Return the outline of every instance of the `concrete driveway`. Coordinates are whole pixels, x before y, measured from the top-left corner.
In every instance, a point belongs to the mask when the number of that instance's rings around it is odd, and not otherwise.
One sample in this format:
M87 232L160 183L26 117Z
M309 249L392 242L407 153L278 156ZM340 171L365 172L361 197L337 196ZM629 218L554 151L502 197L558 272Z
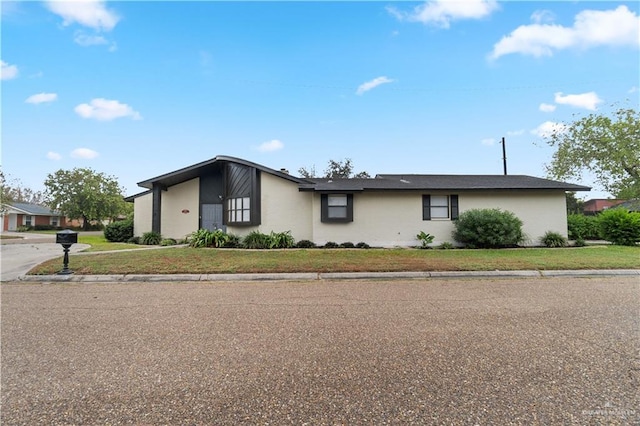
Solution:
M563 424L638 424L640 403L639 318L640 282L637 277L574 278L573 277L503 279L434 279L381 281L78 283L2 283L1 423L15 425L50 424L190 424L196 425L279 424L444 424L448 425Z
M61 245L55 243L55 235L47 234L17 233L3 232L2 235L15 237L17 238L2 239L0 246L0 277L1 281L9 281L16 280L19 276L23 275L38 264L50 259L63 256L64 253ZM84 244L75 244L70 248L70 253L75 253L91 246ZM61 261L61 270L63 265Z

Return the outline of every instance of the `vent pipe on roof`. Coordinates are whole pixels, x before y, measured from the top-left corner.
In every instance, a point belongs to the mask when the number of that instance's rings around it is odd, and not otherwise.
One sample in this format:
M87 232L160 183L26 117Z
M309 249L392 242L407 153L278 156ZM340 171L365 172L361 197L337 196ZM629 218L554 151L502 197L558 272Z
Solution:
M289 170L285 168L281 168L280 170L282 173L289 174Z
M507 166L506 147L506 142L504 137L502 137L501 144L502 144L503 160L503 166L504 174L506 177L507 173Z

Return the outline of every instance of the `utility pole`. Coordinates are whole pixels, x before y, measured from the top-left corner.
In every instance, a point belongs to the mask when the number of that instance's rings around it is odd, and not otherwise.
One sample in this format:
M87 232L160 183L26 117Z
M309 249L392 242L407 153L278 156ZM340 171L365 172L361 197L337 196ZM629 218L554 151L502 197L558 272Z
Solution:
M503 166L504 174L506 177L507 173L507 166L506 147L506 142L504 137L502 137L501 144L502 144L503 160Z

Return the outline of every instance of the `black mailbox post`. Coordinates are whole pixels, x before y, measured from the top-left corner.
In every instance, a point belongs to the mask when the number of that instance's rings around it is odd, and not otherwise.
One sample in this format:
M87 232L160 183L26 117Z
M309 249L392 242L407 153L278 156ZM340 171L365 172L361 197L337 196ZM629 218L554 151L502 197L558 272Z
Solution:
M73 274L73 271L68 269L69 257L69 250L71 246L77 242L78 237L78 233L67 229L62 231L61 231L56 234L56 243L61 244L64 250L63 269L57 274L62 275L66 275Z

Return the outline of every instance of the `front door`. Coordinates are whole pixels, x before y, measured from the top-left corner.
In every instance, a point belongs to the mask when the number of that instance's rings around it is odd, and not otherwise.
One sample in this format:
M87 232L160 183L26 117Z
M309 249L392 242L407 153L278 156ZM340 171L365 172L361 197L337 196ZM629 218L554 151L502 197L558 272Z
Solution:
M201 229L207 229L213 231L217 229L221 229L226 232L226 227L223 223L223 208L222 204L203 204L202 206Z

